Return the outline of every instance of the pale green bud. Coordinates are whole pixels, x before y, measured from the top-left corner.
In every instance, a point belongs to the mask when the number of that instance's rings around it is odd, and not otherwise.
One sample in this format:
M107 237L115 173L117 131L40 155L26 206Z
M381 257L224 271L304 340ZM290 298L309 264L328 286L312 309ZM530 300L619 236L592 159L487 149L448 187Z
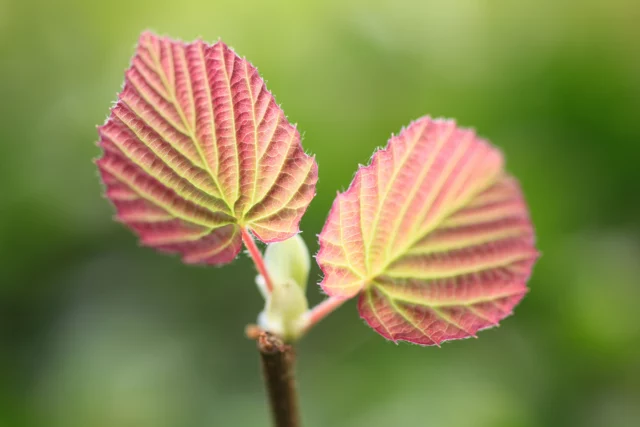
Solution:
M303 240L298 234L289 239L268 245L264 257L266 268L273 283L273 290L270 295L266 290L264 280L260 275L256 281L266 300L265 308L258 318L260 326L289 340L295 339L299 334L302 326L305 314L308 310L308 304L305 293L311 263L309 252Z

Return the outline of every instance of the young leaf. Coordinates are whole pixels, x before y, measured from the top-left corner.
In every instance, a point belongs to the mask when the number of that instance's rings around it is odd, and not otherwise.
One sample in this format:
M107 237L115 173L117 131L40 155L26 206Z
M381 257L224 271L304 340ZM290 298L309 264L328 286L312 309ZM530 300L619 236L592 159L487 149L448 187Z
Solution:
M527 291L526 284L537 256L532 225L518 183L504 172L502 154L472 131L458 128L453 121L424 117L412 123L397 136L391 138L386 149L376 152L369 166L361 167L347 191L337 196L320 237L320 250L316 258L325 275L321 285L329 296L347 298L359 295L359 311L362 318L381 335L395 342L402 340L423 345L437 345L443 341L474 336L476 331L493 326L509 314Z
M300 219L314 195L317 178L317 166L314 159L303 152L297 129L289 123L255 68L220 41L211 46L203 42L182 43L147 32L141 35L136 53L126 74L125 85L105 124L98 128L103 155L97 162L109 198L117 208L117 218L138 233L142 244L164 251L181 254L184 261L190 263L223 264L235 258L242 246L241 229L249 229L263 242L281 241L297 233Z

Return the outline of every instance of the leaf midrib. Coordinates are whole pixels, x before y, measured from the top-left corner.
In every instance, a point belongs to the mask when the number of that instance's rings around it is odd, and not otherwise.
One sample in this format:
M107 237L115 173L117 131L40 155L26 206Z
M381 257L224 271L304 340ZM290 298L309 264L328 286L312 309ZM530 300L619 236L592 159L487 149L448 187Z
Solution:
M213 173L208 162L201 149L200 142L197 138L192 127L188 121L181 105L177 102L177 98L173 86L169 84L162 67L159 58L154 49L147 47L153 59L155 71L159 76L167 92L171 97L171 102L178 113L189 135L188 135L193 143L210 177L211 177L219 192L222 200L227 207L230 215L234 216L234 212L225 195L217 178ZM203 73L208 83L209 77L206 68L205 56L200 48L200 54L203 67ZM188 72L184 74L188 80L189 92L193 90L190 74ZM213 110L211 112L212 127L215 133L215 122ZM209 85L207 84L206 92L209 96ZM194 107L194 118L196 114L195 105ZM171 60L173 65L173 55L171 55ZM217 141L214 141L214 144L217 148ZM182 53L184 49L180 49Z
M454 214L465 206L479 194L486 190L497 183L501 174L497 173L495 178L471 193L457 204L449 210L445 209L442 215L434 221L433 225L422 233L416 233L416 237L410 239L408 244L397 252L398 253L386 262L375 274L370 276L372 282L376 277L383 276L389 267L398 260L407 255L408 250L433 231L437 229L444 220Z

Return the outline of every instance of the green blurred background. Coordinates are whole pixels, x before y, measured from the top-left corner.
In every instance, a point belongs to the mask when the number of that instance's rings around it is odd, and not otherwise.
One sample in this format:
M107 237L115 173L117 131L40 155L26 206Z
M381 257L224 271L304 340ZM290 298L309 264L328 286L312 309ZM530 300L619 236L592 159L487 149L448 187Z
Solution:
M92 159L99 155L95 126L103 122L121 84L139 32L148 28L184 39L221 37L257 65L292 122L299 123L306 150L317 155L320 174L318 193L301 225L312 253L335 192L346 188L359 164L411 119L424 115L455 117L461 125L474 127L506 152L509 170L519 178L529 201L543 255L530 282L531 292L501 328L480 333L480 339L448 343L440 349L387 343L362 323L352 302L318 326L299 346L299 378L305 426L488 426L640 426L640 169L640 2L631 0L410 1L265 1L252 4L237 1L0 1L0 426L103 427L269 426L255 345L244 338L243 329L261 310L262 301L253 284L255 272L246 255L224 268L186 267L176 259L138 246L133 235L111 219L113 210L103 198ZM311 283L310 299L320 301L320 290ZM320 278L317 266L310 277L316 283Z

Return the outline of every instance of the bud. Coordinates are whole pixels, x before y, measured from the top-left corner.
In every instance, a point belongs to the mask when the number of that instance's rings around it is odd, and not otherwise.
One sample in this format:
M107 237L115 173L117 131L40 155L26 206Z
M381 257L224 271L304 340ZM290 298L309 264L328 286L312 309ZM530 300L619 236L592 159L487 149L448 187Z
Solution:
M289 239L268 245L264 257L265 265L273 283L273 291L269 294L266 290L264 280L261 275L257 277L256 282L266 300L265 309L259 316L258 323L264 329L281 336L286 340L293 340L299 335L303 322L304 315L308 310L308 304L305 293L310 267L310 255L305 243L298 234Z

